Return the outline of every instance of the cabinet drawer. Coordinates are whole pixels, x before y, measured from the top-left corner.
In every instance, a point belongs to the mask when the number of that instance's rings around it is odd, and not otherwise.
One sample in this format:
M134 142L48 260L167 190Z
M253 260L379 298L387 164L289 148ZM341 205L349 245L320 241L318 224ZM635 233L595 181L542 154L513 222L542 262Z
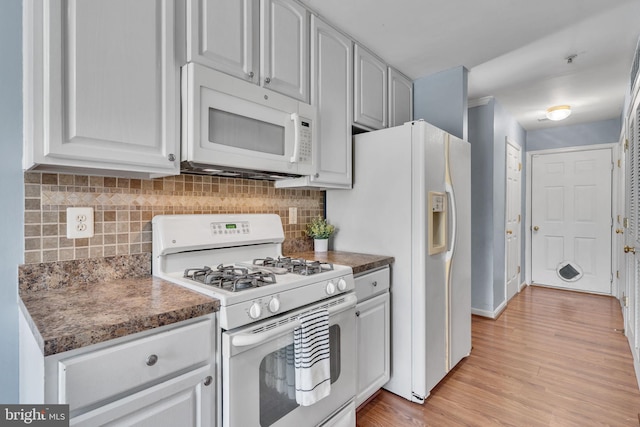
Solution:
M59 361L58 403L69 403L71 411L119 397L140 387L152 384L164 378L168 378L194 366L212 363L213 322L209 319L204 321L174 329L161 333Z
M388 291L390 284L390 275L389 268L385 266L385 268L368 273L355 277L355 289L358 302L360 302L374 296Z

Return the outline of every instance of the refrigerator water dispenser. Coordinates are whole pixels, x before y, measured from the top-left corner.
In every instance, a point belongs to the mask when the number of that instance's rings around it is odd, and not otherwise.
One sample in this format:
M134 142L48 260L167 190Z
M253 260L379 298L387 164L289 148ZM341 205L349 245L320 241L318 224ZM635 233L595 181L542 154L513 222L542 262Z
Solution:
M447 247L447 198L445 193L431 191L428 195L428 251L429 255L437 254L446 251Z

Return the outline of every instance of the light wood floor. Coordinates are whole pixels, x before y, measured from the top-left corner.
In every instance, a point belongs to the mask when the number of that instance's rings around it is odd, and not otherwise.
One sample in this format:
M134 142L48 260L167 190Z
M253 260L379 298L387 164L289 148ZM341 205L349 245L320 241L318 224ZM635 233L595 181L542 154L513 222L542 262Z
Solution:
M624 328L619 302L614 298L532 286L526 288L510 302L507 308L496 321L474 316L472 322L472 352L434 390L423 406L409 402L385 390L358 412L357 427L380 426L559 426L639 426L640 396L627 339L617 329Z

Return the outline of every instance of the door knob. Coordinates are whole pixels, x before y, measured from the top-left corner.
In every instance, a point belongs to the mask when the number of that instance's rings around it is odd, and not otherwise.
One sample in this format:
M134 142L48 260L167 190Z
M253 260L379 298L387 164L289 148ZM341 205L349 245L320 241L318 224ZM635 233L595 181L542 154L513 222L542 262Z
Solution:
M539 226L534 226L533 229L534 231L538 231L539 230Z
M635 247L633 247L625 245L624 248L624 252L627 253L631 253L635 254L636 252Z
M508 230L507 229L506 234L510 235L513 234L512 230Z

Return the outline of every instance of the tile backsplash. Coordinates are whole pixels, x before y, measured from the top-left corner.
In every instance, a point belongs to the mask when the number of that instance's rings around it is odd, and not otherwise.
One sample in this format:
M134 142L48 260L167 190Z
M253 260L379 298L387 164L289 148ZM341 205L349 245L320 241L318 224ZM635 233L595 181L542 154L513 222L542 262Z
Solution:
M275 213L282 217L285 234L284 252L312 250L312 242L304 233L306 225L312 217L323 213L325 192L319 190L275 189L273 182L243 179L188 175L151 179L134 179L51 173L27 172L25 176L25 264L147 253L151 253L151 219L156 215L165 214L252 213ZM68 207L94 207L94 237L82 239L66 239L66 211ZM289 207L297 208L297 224L289 224Z

